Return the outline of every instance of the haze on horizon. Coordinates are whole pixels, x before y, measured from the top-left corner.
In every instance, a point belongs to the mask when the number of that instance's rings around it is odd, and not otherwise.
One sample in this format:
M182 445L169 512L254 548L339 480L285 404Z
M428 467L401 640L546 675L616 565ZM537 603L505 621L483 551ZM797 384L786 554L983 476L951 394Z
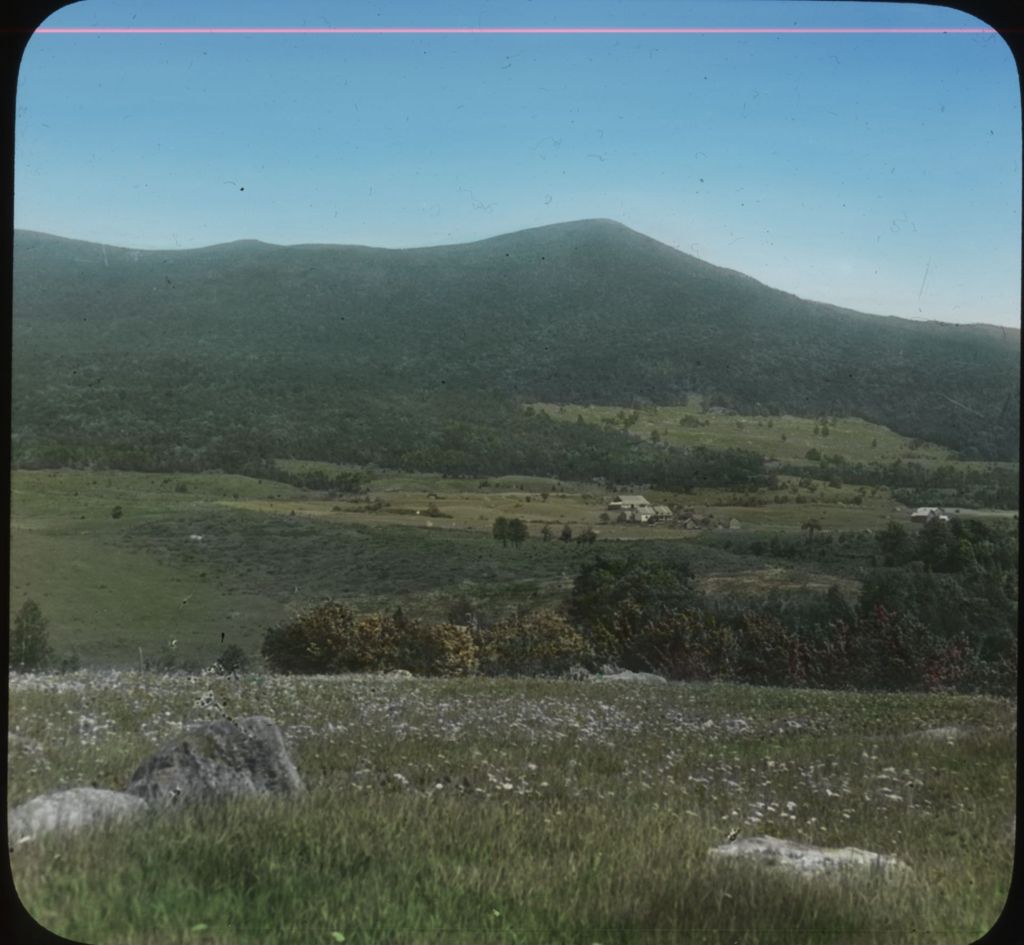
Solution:
M463 243L568 220L607 217L692 255L800 296L877 315L1020 327L1020 105L1015 63L997 34L544 35L102 34L33 36L23 58L17 104L15 226L76 239L140 249L196 248L247 238L280 245L312 243L404 248ZM459 3L193 2L86 0L55 13L43 27L658 27L713 26L982 28L984 23L953 9L897 4L742 2Z

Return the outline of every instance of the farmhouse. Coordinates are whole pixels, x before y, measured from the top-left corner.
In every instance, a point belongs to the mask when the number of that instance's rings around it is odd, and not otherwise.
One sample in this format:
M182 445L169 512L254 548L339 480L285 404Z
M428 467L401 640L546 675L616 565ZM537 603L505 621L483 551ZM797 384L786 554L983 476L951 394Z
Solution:
M644 523L651 523L661 521L670 521L673 517L672 511L668 506L660 505L653 505L644 497L640 495L617 495L608 503L607 510L618 512L626 521Z
M617 511L629 521L645 523L650 520L653 514L652 506L645 497L638 495L616 495L608 505L609 511Z
M941 507L921 507L912 512L910 517L912 522L919 523L923 523L935 520L943 522L949 522L949 517Z

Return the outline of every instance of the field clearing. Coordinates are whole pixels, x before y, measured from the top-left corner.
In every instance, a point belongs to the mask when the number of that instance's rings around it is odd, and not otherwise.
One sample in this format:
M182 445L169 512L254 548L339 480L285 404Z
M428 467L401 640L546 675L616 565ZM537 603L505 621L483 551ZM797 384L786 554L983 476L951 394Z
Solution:
M834 585L849 598L853 598L860 592L861 582L854 579L793 568L768 565L763 567L726 575L715 575L707 577L702 583L704 590L713 595L728 594L735 597L749 600L776 591L801 591L826 592Z
M266 714L281 724L310 793L302 798L177 811L128 829L101 829L15 844L10 863L21 901L40 923L76 941L156 943L419 942L730 943L969 942L988 931L1005 904L1012 869L1016 704L1006 699L945 695L842 693L709 684L637 684L501 679L458 680L246 675L237 679L85 672L56 677L11 675L9 799L13 805L45 791L85 784L121 790L137 762L192 721L212 717L199 698L210 691L232 716ZM747 863L716 863L706 853L734 830L830 846L854 846L900 857L912 871L896 879L871 874L834 882L781 876Z
M138 665L140 646L149 660L176 638L193 665L208 665L228 642L256 654L265 629L325 597L343 598L358 610L402 609L429 619L444 619L453 598L469 596L498 609L559 605L577 570L593 554L685 557L707 590L830 586L838 580L830 566L765 569L752 560L698 541L710 532L670 526L601 522L610 493L594 483L556 483L530 476L467 480L372 471L374 489L366 494L333 496L275 482L225 474L172 475L76 470L13 471L12 478L10 614L28 598L35 599L51 623L51 636L60 653L77 652L86 665ZM793 501L755 505L730 505L734 492L708 489L681 496L650 490L651 501L691 508L725 526L734 517L744 532L803 536L802 523L816 517L824 538L841 529L864 531L907 519L907 512L884 493L861 495L861 506L839 502L857 495L849 487L811 491L784 477L785 491ZM492 521L499 515L523 518L531 535L521 548L503 547L491 538ZM599 539L589 547L557 540L565 524L577 535L592 527ZM528 491L541 484L571 491ZM549 525L554 540L540 540L543 525ZM326 473L343 468L317 463Z
M813 448L829 455L840 454L849 461L890 463L896 460L913 461L927 467L955 463L959 466L984 470L994 466L1007 466L1012 464L959 460L955 452L945 447L900 435L886 427L853 417L829 418L828 436L814 435L815 428L821 428L818 420L787 415L774 417L704 412L700 397L695 395L686 406L649 406L637 408L638 420L628 428L631 435L650 440L653 430L666 443L672 446L745 449L784 462L805 463L807 451ZM589 424L613 423L633 413L633 408L620 406L534 403L525 406L563 422L575 422L579 415Z

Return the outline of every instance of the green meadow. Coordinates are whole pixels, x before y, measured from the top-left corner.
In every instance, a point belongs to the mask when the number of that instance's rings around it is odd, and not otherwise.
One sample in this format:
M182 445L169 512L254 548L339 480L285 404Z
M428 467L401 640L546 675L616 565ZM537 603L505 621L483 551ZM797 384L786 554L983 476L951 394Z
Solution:
M362 472L365 492L341 494L313 491L275 481L219 473L171 474L84 470L15 470L12 475L11 614L29 597L40 605L58 652L76 653L85 666L144 666L174 639L182 658L195 665L208 665L228 642L256 654L265 629L326 597L342 598L359 610L402 608L429 619L443 618L456 600L469 599L495 612L559 604L583 562L595 554L633 554L686 559L707 591L751 596L771 591L824 590L834 583L853 595L859 586L854 572L824 564L770 561L730 552L721 539L724 534L798 536L805 521L816 519L824 536L883 529L889 521L907 522L908 514L885 487L837 485L808 477L779 476L777 488L738 493L728 488L702 488L683 495L645 488L649 500L706 516L718 528L691 531L672 524L619 523L607 509L613 487L596 482L566 482L538 476L453 477L285 459L278 464L287 472ZM783 443L792 459L813 436L811 420L776 418L770 431L765 418L710 417L710 428L681 427L678 416L698 416L697 407L644 409L636 426L669 429L669 437L710 436L713 447L750 446L750 435L776 436L787 425L793 434ZM834 425L829 445L878 443L883 457L907 454L939 461L941 448L924 445L911 450L909 441L879 427L844 418ZM490 536L497 516L522 518L530 534L522 547L503 547ZM589 546L557 540L567 526L575 536L591 528L598 540ZM579 409L597 423L614 408L566 408L560 415L574 418ZM1013 513L963 509L963 515L1008 516Z
M720 684L651 684L529 679L398 679L380 676L298 677L247 675L236 678L84 671L62 676L11 676L9 798L12 805L49 790L88 784L122 790L139 761L190 723L217 715L268 715L280 723L309 792L294 799L242 801L151 815L134 825L28 839L12 836L11 868L22 904L40 924L73 940L100 943L535 943L953 943L974 941L995 923L1007 900L1014 848L1016 705L1008 700L970 696L805 691ZM718 862L707 853L735 831L835 847L852 846L899 857L909 872L817 878L786 875L748 862Z
M668 445L695 447L748 449L781 461L804 462L808 450L815 448L830 454L839 453L854 462L890 462L900 459L929 464L958 462L956 453L947 448L900 435L884 426L853 417L827 418L828 434L820 435L824 425L818 419L789 416L761 416L710 412L699 395L691 395L686 406L644 406L636 409L637 419L626 428L634 435L648 440L654 431ZM575 423L578 415L590 423L623 426L620 421L633 413L632 408L617 406L536 403L529 406L558 420Z

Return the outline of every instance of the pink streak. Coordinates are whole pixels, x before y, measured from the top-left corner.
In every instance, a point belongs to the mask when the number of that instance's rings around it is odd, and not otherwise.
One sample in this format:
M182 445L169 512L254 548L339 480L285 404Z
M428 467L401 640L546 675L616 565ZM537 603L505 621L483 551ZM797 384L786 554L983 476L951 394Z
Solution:
M991 34L997 31L990 27L966 28L910 27L888 28L862 27L580 27L479 27L475 28L455 27L219 27L41 27L34 33L51 35L60 34L257 34L331 34L364 35L419 34L501 34L505 35L528 34L687 34L691 35L714 34Z

